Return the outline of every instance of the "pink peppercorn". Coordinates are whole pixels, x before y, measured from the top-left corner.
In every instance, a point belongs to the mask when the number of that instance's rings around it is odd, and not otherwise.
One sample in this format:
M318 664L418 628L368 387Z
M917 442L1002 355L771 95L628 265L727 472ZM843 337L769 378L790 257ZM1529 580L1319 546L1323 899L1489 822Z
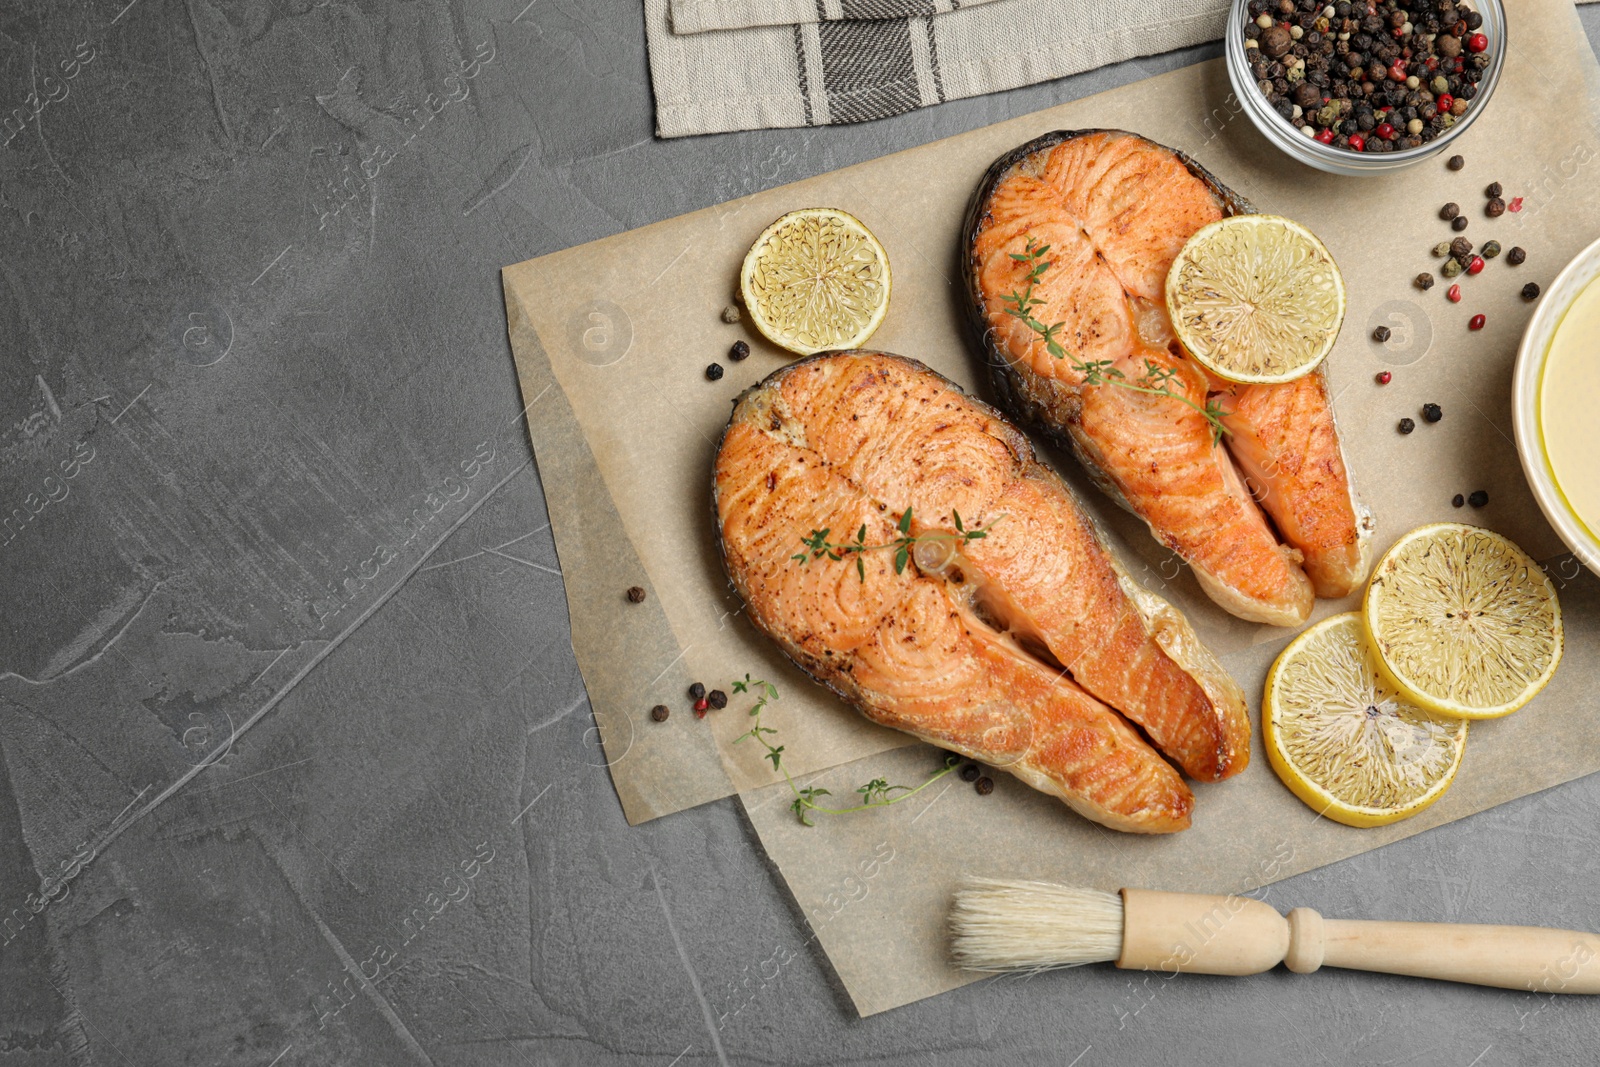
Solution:
M1458 303L1461 299L1461 289L1459 284L1453 284L1447 292L1447 298L1452 302Z
M1468 325L1470 330L1476 331L1482 329L1486 322L1486 317L1482 314L1477 314L1470 319Z

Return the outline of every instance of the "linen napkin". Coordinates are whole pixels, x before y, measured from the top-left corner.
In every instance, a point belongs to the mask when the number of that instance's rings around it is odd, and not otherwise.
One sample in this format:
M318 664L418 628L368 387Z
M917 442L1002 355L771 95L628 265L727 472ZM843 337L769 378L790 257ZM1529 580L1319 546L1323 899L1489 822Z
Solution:
M647 37L659 136L665 138L748 129L826 125L874 120L945 101L1009 89L1220 38L1228 5L1227 0L1158 0L1137 9L1109 0L766 0L646 0ZM752 18L772 19L793 18L780 25L748 24ZM710 29L743 21L740 29Z

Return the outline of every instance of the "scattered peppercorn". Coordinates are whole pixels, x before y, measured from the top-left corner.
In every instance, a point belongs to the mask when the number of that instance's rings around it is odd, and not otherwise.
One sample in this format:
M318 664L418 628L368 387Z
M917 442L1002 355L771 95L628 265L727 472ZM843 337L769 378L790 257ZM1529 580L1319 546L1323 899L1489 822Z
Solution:
M981 774L980 768L975 764L969 763L962 768L960 772L960 776L964 781L973 782L977 780Z
M1503 188L1501 183L1497 181L1490 184L1485 190L1484 194L1486 198L1493 199L1501 197L1503 192Z
M1522 298L1527 301L1532 301L1538 298L1540 294L1540 288L1537 283L1530 282L1525 285L1521 291Z
M727 694L721 690L712 690L705 696L710 707L715 710L719 710L723 709L727 706L728 700Z
M1513 246L1507 254L1507 261L1510 265L1515 266L1521 265L1526 259L1526 254L1525 250L1518 246Z
M1473 316L1469 321L1468 325L1469 329L1475 331L1480 330L1484 327L1486 320L1485 315L1480 313Z
M1452 506L1456 508L1462 507L1465 503L1465 499L1463 495L1457 492L1452 499Z
M693 701L698 701L704 698L707 692L705 686L701 683L695 682L688 688L688 696Z
M1447 162L1448 170L1457 171L1463 169L1465 162L1464 157L1458 154L1451 157Z
M1469 221L1467 217L1463 215L1459 215L1452 220L1451 225L1452 230L1458 232L1463 231L1467 228Z
M646 598L646 592L642 587L634 586L628 589L626 593L627 600L631 603L636 604L642 603Z
M651 709L650 715L653 721L658 722L665 722L669 718L670 710L666 705L658 704Z
M1484 259L1492 259L1498 256L1502 250L1502 246L1498 241L1490 240L1479 250Z
M1484 259L1480 256L1473 256L1466 266L1466 273L1469 275L1477 275L1484 269L1485 263Z
M724 369L720 364L713 362L706 367L705 373L705 377L712 382L720 380L724 374Z
M1392 379L1392 373L1387 370L1379 372L1376 376L1376 380L1379 385L1388 385Z
M748 343L743 340L738 340L732 345L729 355L730 360L737 362L741 361L748 357L750 353L750 349Z
M975 784L975 790L979 795L984 796L991 794L994 789L994 783L992 779L986 776L978 778Z
M1436 403L1425 403L1422 408L1422 413L1424 420L1430 423L1438 423L1442 418L1442 408Z
M1451 242L1447 241L1443 241L1434 246L1432 250L1433 255L1437 257L1444 257L1450 255Z
M1381 343L1388 341L1391 335L1390 329L1386 326L1380 325L1373 330L1372 336L1374 340Z
M1487 217L1494 218L1500 217L1505 213L1506 205L1503 199L1497 197L1489 199L1484 210Z
M1488 502L1488 495L1486 491L1482 490L1472 492L1468 498L1468 503L1475 508L1485 507Z
M1440 217L1446 221L1451 221L1458 217L1461 213L1458 203L1452 202L1448 202L1440 209Z
M1432 288L1435 283L1435 281L1431 273L1427 272L1422 272L1416 276L1414 283L1418 288L1425 291Z
M1441 268L1441 273L1444 278L1449 279L1455 278L1461 274L1463 269L1462 263L1456 258L1452 257L1445 262Z
M694 701L693 708L698 718L703 718L708 709L708 701L705 697Z
M731 304L723 308L721 315L721 321L728 324L737 324L740 320L740 313L737 307Z
M1451 241L1449 247L1451 255L1461 261L1464 266L1475 247L1470 240L1463 237L1457 237Z
M1454 303L1458 303L1461 299L1461 289L1459 284L1453 284L1447 292L1447 298Z
M1398 424L1398 431L1403 435L1412 433L1415 427L1414 421L1410 418L1402 418Z

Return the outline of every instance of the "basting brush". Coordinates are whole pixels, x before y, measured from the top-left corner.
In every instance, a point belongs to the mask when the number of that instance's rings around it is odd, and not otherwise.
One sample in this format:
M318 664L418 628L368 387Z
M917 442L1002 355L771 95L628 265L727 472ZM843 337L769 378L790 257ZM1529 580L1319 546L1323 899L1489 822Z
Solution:
M1537 927L1324 919L1315 909L1296 908L1284 916L1265 903L1246 897L1123 889L1119 893L1040 882L971 878L956 893L950 919L953 959L962 968L983 971L1030 971L1112 961L1120 968L1227 975L1259 974L1283 962L1292 972L1309 973L1328 966L1550 993L1600 993L1600 937L1589 933Z

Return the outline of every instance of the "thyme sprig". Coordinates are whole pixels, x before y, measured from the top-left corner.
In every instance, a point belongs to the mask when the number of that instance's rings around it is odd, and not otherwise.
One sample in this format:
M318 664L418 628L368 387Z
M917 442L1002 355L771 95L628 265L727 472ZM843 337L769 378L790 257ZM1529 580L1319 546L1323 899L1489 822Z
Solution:
M859 579L865 581L863 553L894 548L894 569L896 574L902 573L916 544L920 541L944 539L951 536L941 530L915 535L911 534L912 508L908 506L899 518L897 525L899 535L894 541L870 545L866 541L867 525L862 523L853 540L836 543L827 540L832 528L814 529L801 540L804 550L792 556L792 560L802 565L824 557L837 561L854 554ZM986 537L988 532L1004 515L998 516L982 527L967 530L958 511L951 510L957 533L954 537L961 545Z
M1207 419L1215 446L1229 431L1222 421L1223 410L1217 402L1208 398L1203 405L1172 389L1174 382L1181 389L1177 371L1145 358L1145 374L1131 380L1109 360L1084 361L1071 356L1059 339L1064 323L1044 324L1033 315L1033 309L1043 305L1046 301L1033 295L1037 282L1052 265L1044 256L1050 251L1050 245L1039 245L1034 237L1028 237L1025 253L1010 253L1010 259L1029 266L1026 287L1003 298L1006 313L1022 322L1045 342L1048 351L1057 359L1070 359L1072 368L1083 375L1085 386L1111 385L1148 395L1161 396L1177 400L1189 406Z
M762 724L761 715L770 702L779 698L777 687L768 681L754 680L746 673L744 680L731 683L733 693L753 693L758 697L748 713L754 720L751 729L735 738L735 744L751 738L767 750L763 755L784 778L794 795L790 808L804 826L812 826L811 813L842 815L893 805L909 798L948 774L960 763L959 756L946 756L943 767L917 786L891 785L885 778L876 778L854 790L861 800L857 805L845 807L830 807L817 803L818 798L832 795L825 787L799 787L781 762L785 746L768 739L777 735L777 729Z

